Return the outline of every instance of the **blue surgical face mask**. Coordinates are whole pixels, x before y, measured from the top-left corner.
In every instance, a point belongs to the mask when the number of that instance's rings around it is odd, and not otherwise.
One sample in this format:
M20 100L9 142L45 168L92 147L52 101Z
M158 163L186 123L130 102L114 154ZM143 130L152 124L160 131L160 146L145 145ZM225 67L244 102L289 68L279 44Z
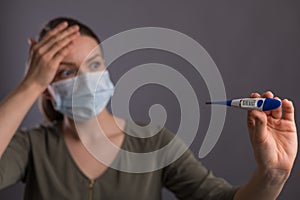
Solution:
M114 92L114 86L110 79L109 74L107 70L104 71L94 72L82 74L78 76L64 80L52 83L48 88L53 97L52 103L55 110L64 114L78 121L85 121L91 119L97 115L105 108Z

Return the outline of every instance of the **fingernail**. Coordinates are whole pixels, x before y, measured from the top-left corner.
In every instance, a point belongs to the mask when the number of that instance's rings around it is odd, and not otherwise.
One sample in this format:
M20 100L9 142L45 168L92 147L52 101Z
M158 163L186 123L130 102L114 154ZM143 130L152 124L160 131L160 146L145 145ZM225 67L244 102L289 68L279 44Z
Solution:
M72 25L72 29L77 30L79 30L79 26L78 25L74 25L73 27Z
M29 38L28 37L27 41L30 46L31 44L31 39Z
M67 26L68 24L68 22L64 21L64 23L63 21L61 25L63 26Z

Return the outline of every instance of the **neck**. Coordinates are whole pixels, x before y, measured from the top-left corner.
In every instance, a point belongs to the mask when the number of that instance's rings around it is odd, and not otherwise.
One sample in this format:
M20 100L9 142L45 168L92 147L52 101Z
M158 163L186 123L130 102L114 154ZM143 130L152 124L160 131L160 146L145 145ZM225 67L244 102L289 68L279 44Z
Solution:
M66 136L79 141L80 139L78 135L77 129L79 123L83 126L90 127L88 128L95 126L96 129L99 129L99 131L107 136L108 138L113 137L117 134L119 134L124 130L125 122L124 120L116 117L110 114L106 108L103 111L94 118L90 120L83 122L81 122L77 123L76 125L74 120L65 116L63 120L62 127L63 131Z

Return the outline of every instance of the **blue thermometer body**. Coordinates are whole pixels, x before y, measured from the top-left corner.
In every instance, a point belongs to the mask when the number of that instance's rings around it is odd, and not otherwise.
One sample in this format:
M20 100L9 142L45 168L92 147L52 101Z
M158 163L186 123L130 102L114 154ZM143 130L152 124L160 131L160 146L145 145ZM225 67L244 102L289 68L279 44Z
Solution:
M221 101L215 101L205 103L207 104L215 104L224 105L246 109L250 110L254 109L263 111L267 111L275 109L281 106L281 101L277 99L271 98L240 98L242 99L237 99Z

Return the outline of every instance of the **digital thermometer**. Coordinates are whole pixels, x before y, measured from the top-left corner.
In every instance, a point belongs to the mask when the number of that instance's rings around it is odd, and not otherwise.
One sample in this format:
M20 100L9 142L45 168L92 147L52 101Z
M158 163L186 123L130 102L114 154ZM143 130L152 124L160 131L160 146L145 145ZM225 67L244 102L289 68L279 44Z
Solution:
M206 102L206 104L215 104L224 105L246 109L250 110L254 109L263 111L267 111L275 109L281 106L281 101L277 99L271 98L243 98L239 99L235 99L231 100L219 101Z

